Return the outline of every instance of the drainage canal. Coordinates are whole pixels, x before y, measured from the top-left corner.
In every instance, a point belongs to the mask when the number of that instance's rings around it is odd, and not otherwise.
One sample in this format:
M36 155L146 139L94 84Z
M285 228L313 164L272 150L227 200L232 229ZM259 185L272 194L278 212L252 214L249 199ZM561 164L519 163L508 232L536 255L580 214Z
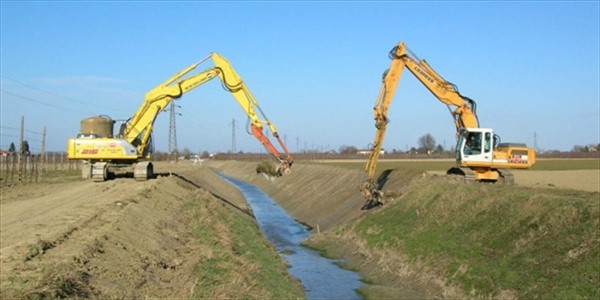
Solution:
M299 279L303 284L308 299L362 299L355 291L362 286L359 274L341 268L335 264L336 261L322 257L315 251L300 245L310 234L305 227L293 219L267 195L258 188L248 183L221 174L221 176L238 188L252 209L257 220L265 236L276 246L277 250L290 265L289 271L291 275Z

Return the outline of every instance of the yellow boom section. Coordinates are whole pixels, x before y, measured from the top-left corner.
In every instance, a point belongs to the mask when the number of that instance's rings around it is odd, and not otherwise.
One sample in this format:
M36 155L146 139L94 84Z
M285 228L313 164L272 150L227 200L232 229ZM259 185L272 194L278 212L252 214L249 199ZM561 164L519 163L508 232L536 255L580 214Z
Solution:
M378 160L385 134L388 121L388 111L404 68L404 64L402 60L392 60L390 67L384 74L381 87L373 109L374 109L375 127L377 129L373 144L373 148L365 168L366 178L365 185L374 185L373 181L375 174ZM361 190L367 191L374 190L368 187Z
M477 117L474 111L475 107L474 101L461 95L455 86L445 80L430 67L425 60L419 60L413 55L409 55L409 51L404 42L399 43L390 53L390 58L401 61L408 69L437 99L448 106L454 116L457 132L457 136L461 128L479 128Z
M292 163L291 157L287 149L279 137L275 126L268 120L255 99L245 84L226 59L216 53L211 53L208 57L187 67L153 89L147 93L141 106L127 124L125 129L120 135L137 149L140 157L145 155L155 119L174 99L181 97L185 93L215 78L219 77L224 88L231 93L251 121L252 134L266 147L269 152L286 165L284 172L287 172ZM262 130L263 124L267 125L282 147L287 156L281 157L276 149L264 135ZM214 66L196 74L184 77L209 58L213 60ZM257 110L263 118L259 118Z
M217 69L219 70L218 74L223 84L224 88L230 92L248 116L253 124L260 127L263 123L267 125L273 133L278 133L275 127L265 116L265 120L261 120L256 113L255 108L256 107L264 117L264 113L261 111L257 101L240 77L231 66L229 62L223 57L216 53L211 53L210 57L211 57Z
M181 78L196 68L203 61L193 64L179 72L147 93L142 104L128 123L126 129L121 134L126 140L137 148L139 154L144 153L152 131L152 127L156 117L175 99L180 97L185 93L216 77L219 71L214 68L210 68L202 72L183 79Z

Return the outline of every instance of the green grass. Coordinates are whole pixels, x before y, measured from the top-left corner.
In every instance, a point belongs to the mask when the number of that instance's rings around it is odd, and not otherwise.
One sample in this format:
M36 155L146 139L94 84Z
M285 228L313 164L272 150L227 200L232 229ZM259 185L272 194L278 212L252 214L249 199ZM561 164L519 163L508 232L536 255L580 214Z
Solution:
M544 159L542 160L538 160L536 164L532 168L532 170L600 170L600 159Z
M489 185L467 185L440 180L437 182L425 182L414 188L399 201L369 215L358 224L357 231L370 247L396 250L414 259L424 259L430 266L443 274L450 283L460 286L469 294L472 290L479 297L497 296L502 290L513 290L519 298L563 299L568 298L600 298L598 287L600 283L599 243L598 232L600 217L598 203L598 194L568 190L535 190L526 188Z
M211 199L208 205L204 203L206 199L186 204L186 208L194 211L195 218L197 222L193 229L194 236L204 247L208 248L207 253L213 253L196 265L197 277L197 284L192 298L201 299L223 298L242 299L300 299L304 298L303 288L299 282L288 274L285 263L272 245L268 243L262 235L258 226L253 219L242 213L220 203L215 199Z

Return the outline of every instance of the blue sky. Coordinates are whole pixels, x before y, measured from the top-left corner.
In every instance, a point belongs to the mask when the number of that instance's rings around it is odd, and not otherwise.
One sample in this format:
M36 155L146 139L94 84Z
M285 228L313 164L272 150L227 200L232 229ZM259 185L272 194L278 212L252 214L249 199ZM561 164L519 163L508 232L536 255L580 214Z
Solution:
M18 140L21 116L25 117L25 135L34 151L41 149L42 129L47 127L46 150L63 151L67 140L78 133L81 119L96 115L108 115L115 119L126 119L133 115L148 91L181 69L216 51L226 57L244 80L292 151L311 149L327 150L350 144L362 149L373 141L375 131L372 110L381 82L381 75L389 66L388 51L401 41L445 78L459 87L461 93L477 101L480 126L494 129L507 142L523 142L542 149L570 150L572 146L599 143L599 1L529 2L509 1L407 2L153 2L149 1L129 2L20 2L1 1L1 149ZM246 116L230 94L222 89L217 79L184 95L178 102L182 116L177 118L177 141L180 149L186 147L193 151L227 151L231 149L232 119L237 119L236 137L237 151L264 151L260 143L246 133ZM429 132L448 149L454 144L454 128L448 109L439 102L408 72L404 72L389 113L391 119L383 148L404 150L416 145L419 137ZM162 113L155 124L155 145L158 150L168 151L169 114Z

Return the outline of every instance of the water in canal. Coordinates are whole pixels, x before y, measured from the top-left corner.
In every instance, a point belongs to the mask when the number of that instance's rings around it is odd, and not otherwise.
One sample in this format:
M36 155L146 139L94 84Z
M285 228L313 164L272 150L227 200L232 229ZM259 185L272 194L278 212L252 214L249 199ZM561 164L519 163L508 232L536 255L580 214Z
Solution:
M300 245L302 241L309 237L310 233L305 227L292 218L266 194L258 188L248 183L220 174L227 180L239 189L252 209L257 220L265 236L275 245L277 249L290 265L289 273L301 281L305 289L307 299L362 299L355 291L363 285L358 273L343 269L336 265L334 260L328 259L321 256L315 251Z

